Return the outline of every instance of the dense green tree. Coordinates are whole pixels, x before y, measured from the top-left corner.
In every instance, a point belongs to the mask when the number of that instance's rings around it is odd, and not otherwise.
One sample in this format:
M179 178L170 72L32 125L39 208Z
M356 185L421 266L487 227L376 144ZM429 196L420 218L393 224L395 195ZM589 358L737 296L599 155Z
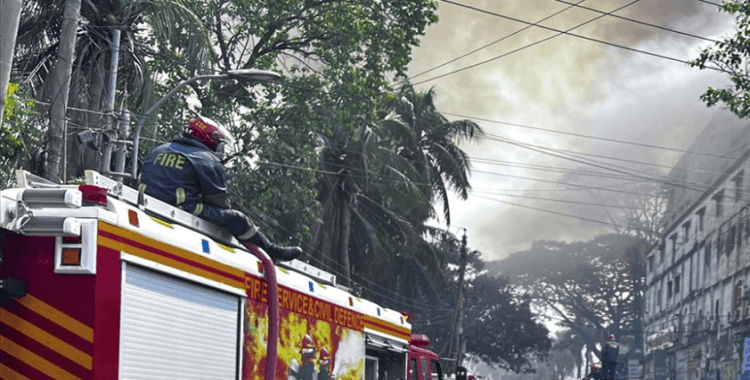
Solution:
M21 168L24 163L29 161L30 157L35 153L36 141L41 137L43 130L40 125L28 122L35 114L33 107L34 103L19 91L19 84L11 82L8 87L8 93L5 99L4 107L2 111L3 125L0 129L0 167L7 168L0 171L0 189L8 187L15 178L14 168Z
M748 61L750 57L750 1L744 0L725 1L719 6L720 10L734 16L736 24L736 33L719 40L709 47L703 49L698 57L688 63L693 67L704 69L711 67L726 72L730 77L731 83L728 87L722 88L709 87L700 99L710 107L723 102L735 114L742 119L750 116L750 77L748 77Z
M107 133L107 84L109 80L113 30L121 30L116 105L124 104L136 111L152 102L152 74L146 60L153 55L152 40L182 40L181 46L172 46L172 50L181 51L194 62L204 61L209 50L209 42L200 19L180 0L159 0L146 2L131 0L87 0L82 2L72 65L68 106L76 109L68 113L67 177L80 177L86 169L99 169L100 151L80 142L74 137L76 132L89 129ZM61 84L55 80L55 69L58 53L65 0L39 1L24 1L17 43L17 52L14 65L39 101L37 105L44 120L49 116L49 105L59 97ZM62 151L63 133L62 126L52 122L47 131L49 156L55 156ZM39 173L51 177L57 177L62 173ZM174 28L174 24L191 27ZM52 162L56 157L47 157Z
M477 275L475 270L481 267L481 260L474 260L469 270L470 275L464 294L465 299L463 337L466 343L466 355L476 360L481 360L497 368L515 372L530 372L534 370L532 364L535 359L545 359L552 345L548 330L531 311L531 302L519 289L505 278L492 276L485 274ZM415 332L427 334L431 338L433 349L447 355L454 321L455 310L440 314L434 311L431 316L423 311L418 313L414 325ZM456 284L450 282L444 287L453 298L449 304L455 304Z
M569 243L550 241L535 241L529 250L514 253L489 267L507 275L523 289L528 290L536 305L542 310L546 310L560 320L560 325L576 332L595 356L602 357L596 343L601 343L603 331L616 334L619 338L637 329L641 310L639 303L645 279L645 271L639 260L633 258L644 245L639 238L623 235L610 234L596 237L590 241Z

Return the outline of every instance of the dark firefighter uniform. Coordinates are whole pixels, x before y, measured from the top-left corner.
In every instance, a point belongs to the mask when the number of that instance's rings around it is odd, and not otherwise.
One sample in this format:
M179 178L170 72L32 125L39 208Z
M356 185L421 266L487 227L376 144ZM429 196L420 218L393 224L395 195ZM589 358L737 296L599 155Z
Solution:
M195 137L186 136L160 146L147 155L144 161L139 191L164 201L211 222L227 230L241 240L248 239L256 233L257 229L243 213L231 209L230 198L227 191L223 164L213 151Z

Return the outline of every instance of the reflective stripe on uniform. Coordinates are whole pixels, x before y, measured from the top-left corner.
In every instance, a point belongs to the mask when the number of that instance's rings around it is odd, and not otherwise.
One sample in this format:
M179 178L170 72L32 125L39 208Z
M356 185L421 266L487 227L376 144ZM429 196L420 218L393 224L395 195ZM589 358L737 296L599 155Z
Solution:
M186 198L185 188L178 187L180 188L177 188L175 193L176 199L176 205L180 205L185 202Z
M198 203L195 208L192 214L197 216L201 214L204 208L203 203Z
M144 194L145 194L146 188L147 188L147 184L143 183L141 183L138 188L139 193Z
M244 241L248 240L257 234L258 231L256 227L253 225L250 229L241 235L237 237L240 241Z

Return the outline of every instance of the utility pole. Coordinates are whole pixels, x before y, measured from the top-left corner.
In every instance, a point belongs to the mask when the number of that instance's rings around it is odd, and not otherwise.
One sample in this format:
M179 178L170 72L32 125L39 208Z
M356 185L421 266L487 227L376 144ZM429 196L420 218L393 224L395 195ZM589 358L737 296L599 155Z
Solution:
M455 323L451 343L451 347L450 356L455 364L451 364L452 371L448 371L454 373L460 365L460 357L459 353L461 344L461 337L463 333L463 308L464 304L463 293L463 288L465 271L468 261L467 241L466 230L465 228L461 243L460 254L460 258L459 273Z

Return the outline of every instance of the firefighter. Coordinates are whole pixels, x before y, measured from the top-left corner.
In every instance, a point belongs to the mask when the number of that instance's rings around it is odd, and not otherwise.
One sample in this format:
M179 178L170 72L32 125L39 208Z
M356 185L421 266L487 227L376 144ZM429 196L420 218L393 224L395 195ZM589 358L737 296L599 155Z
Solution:
M302 342L302 346L300 350L302 358L302 362L301 367L299 373L299 380L315 380L316 376L315 371L315 346L313 340L307 333Z
M330 366L331 362L330 358L330 354L327 349L323 347L320 352L320 357L318 361L318 371L317 380L332 380Z
M181 138L157 147L144 160L139 191L171 204L226 229L240 240L243 244L251 243L265 250L274 261L289 261L299 256L302 252L301 247L283 247L273 243L258 229L246 215L239 211L232 209L226 184L224 167L221 159L227 146L234 141L230 133L218 123L206 117L198 116L189 120L187 130Z
M619 351L619 346L613 333L608 336L607 342L605 342L603 350L603 373L606 379L616 379L617 366Z

